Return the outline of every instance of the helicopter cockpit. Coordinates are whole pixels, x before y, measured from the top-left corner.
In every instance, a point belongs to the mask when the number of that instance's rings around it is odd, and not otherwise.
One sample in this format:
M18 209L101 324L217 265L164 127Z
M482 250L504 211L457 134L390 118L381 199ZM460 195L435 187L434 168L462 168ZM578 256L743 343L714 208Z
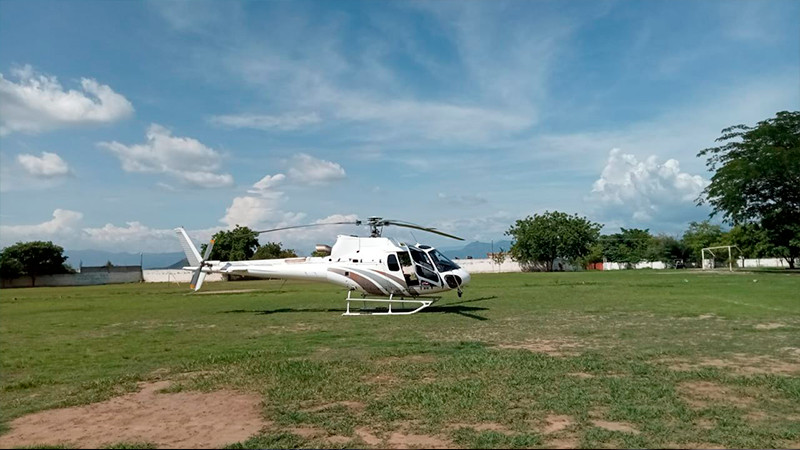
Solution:
M441 287L445 283L452 288L457 288L464 283L465 272L456 264L436 249L426 245L406 246L408 252L402 251L397 253L399 260L399 265L402 270L406 283L409 287L416 286L434 286Z

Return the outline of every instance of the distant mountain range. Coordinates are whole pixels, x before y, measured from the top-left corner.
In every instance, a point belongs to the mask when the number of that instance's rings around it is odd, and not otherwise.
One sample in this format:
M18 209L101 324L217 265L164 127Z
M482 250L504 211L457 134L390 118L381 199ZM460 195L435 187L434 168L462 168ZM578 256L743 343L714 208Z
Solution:
M110 262L115 265L140 265L140 260L144 269L173 269L187 266L188 262L182 252L160 253L134 253L112 252L96 250L67 250L63 253L68 257L67 263L77 270L80 265L87 266L100 266ZM504 240L491 243L475 241L462 247L439 248L439 250L451 259L486 258L488 253L502 249L508 251L511 245L510 241Z
M500 241L496 241L492 243L488 243L476 241L468 244L463 247L453 248L439 248L440 251L448 257L452 259L466 259L470 257L477 259L486 258L488 253L500 251L501 247L504 251L508 251L511 246L511 241L505 240Z
M68 257L67 264L78 270L80 265L87 266L99 266L104 265L109 261L115 265L140 265L140 260L144 269L153 269L169 267L184 259L185 255L181 252L163 253L134 253L112 252L96 250L65 250L64 254Z

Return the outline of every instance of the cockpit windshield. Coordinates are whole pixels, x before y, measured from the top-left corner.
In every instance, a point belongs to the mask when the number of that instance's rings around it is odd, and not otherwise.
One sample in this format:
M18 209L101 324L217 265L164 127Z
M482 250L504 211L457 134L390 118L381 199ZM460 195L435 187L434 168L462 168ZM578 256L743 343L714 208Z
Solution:
M449 271L454 270L459 268L459 266L453 262L440 252L435 249L428 252L429 257L431 258L440 273Z

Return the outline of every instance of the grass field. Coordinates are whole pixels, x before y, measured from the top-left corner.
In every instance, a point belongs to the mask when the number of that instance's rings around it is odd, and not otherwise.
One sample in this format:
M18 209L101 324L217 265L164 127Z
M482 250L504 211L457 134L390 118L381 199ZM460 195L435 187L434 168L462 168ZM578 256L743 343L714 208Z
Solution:
M32 412L96 402L137 390L137 382L171 380L167 392L207 392L226 389L259 395L263 420L269 426L233 447L329 447L423 445L475 447L712 447L745 448L800 447L800 275L773 273L703 273L683 271L626 271L618 272L475 275L463 298L449 294L427 311L408 317L342 317L344 292L328 285L268 281L207 284L207 290L253 289L249 292L188 296L185 285L155 284L0 290L1 433L8 433L13 419ZM112 441L118 447L145 445Z

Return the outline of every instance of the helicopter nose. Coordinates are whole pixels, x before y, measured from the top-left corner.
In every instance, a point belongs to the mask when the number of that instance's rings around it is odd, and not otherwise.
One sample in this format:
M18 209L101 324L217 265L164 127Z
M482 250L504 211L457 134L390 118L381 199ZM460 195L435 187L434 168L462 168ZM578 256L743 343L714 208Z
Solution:
M471 278L470 274L465 270L463 269L458 269L457 273L458 275L461 279L461 284L462 286L467 284L470 282Z

